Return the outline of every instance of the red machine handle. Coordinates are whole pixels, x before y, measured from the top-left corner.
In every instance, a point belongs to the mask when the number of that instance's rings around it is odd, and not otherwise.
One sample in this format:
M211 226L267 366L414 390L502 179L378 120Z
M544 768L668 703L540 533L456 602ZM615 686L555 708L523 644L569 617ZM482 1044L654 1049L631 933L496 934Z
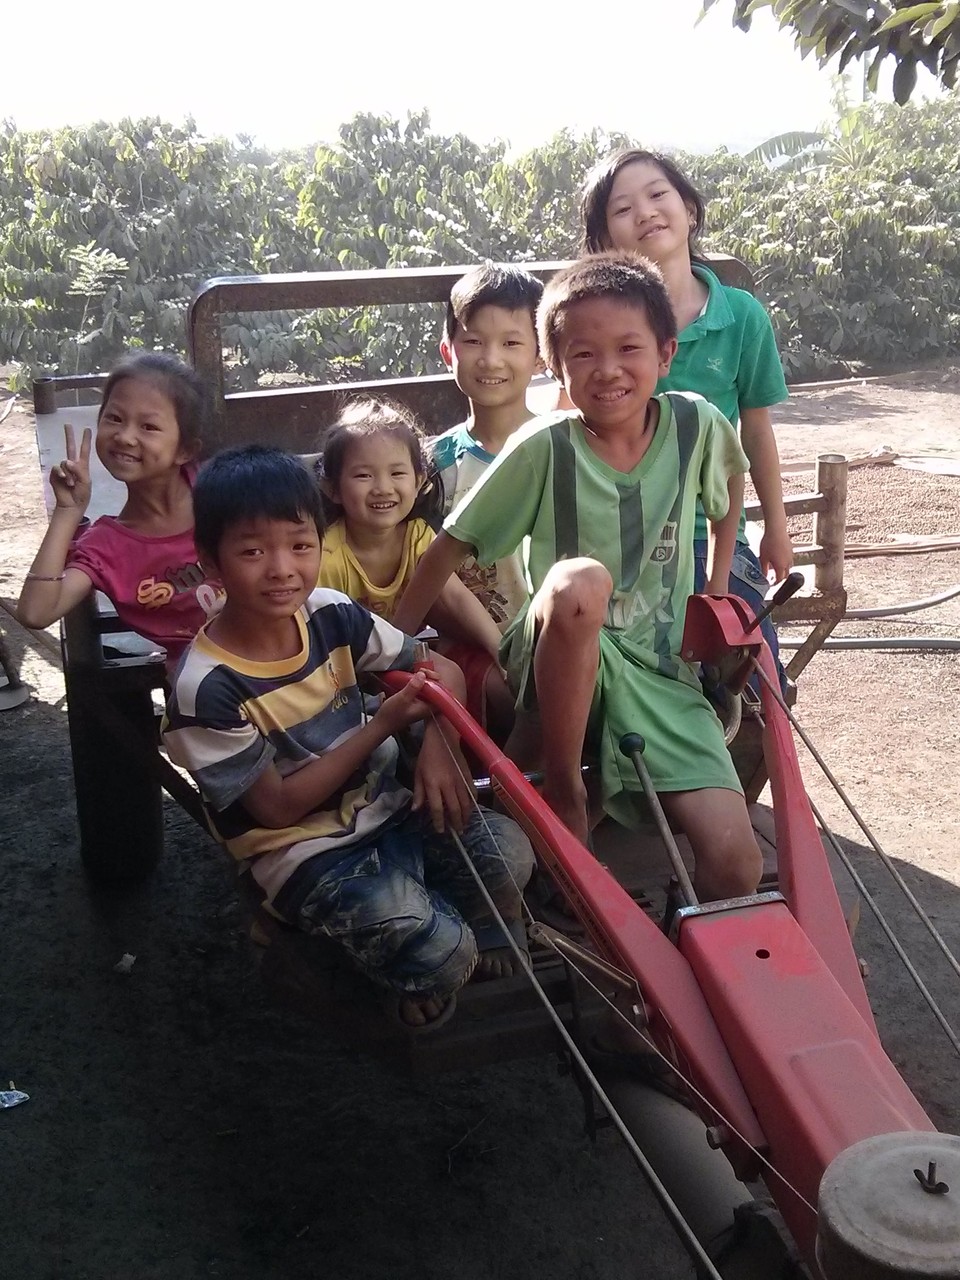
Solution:
M554 814L512 761L498 748L451 693L436 680L428 680L420 696L449 722L489 775L497 794L528 835L543 863L560 887L603 956L635 977L651 1013L650 1030L663 1044L679 1052L689 1073L710 1103L753 1148L764 1145L763 1134L698 983L687 961L623 888ZM748 1148L736 1141L730 1154L735 1166L751 1167L753 1158ZM382 676L388 688L397 692L411 676L406 672L388 672ZM715 1123L716 1114L708 1113L707 1123Z

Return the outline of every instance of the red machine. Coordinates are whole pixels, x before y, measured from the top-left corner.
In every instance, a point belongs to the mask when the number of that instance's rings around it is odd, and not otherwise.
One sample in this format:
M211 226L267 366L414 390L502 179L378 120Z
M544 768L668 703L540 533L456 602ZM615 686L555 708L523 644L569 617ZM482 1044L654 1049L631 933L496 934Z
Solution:
M599 954L637 981L649 1036L694 1090L692 1103L741 1178L762 1176L812 1274L820 1274L815 1257L818 1188L825 1171L837 1155L864 1139L894 1132L931 1133L935 1128L884 1051L879 1039L846 923L800 773L789 721L770 685L763 683L764 753L773 793L780 892L682 908L668 938L619 884L547 808L525 778L442 687L431 683L425 695L451 722L490 775L496 793L528 833L541 860L565 894ZM736 598L693 597L688 607L683 656L709 664L749 664L753 656L776 687L774 663L747 608ZM388 680L396 688L408 677L394 672Z

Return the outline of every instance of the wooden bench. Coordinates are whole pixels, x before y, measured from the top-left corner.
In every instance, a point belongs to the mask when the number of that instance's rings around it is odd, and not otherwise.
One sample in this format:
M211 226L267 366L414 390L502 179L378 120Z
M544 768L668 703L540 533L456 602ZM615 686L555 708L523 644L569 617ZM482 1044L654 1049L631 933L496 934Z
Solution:
M139 879L155 865L163 844L162 788L206 827L196 788L157 751L156 708L164 687L163 651L124 631L110 605L101 597L87 601L63 620L62 645L82 858L92 876ZM219 278L206 282L192 299L187 318L188 349L194 364L215 390L209 451L247 441L268 441L304 454L315 450L318 437L337 413L345 392L389 395L408 405L429 428L440 429L465 417L466 404L451 375L437 375L335 385L302 385L232 392L225 385L223 317L247 313L403 303L445 303L452 285L466 267ZM845 462L833 456L818 462L816 492L786 499L788 514L814 513L814 545L797 548L797 564L812 568L811 587L785 605L777 620L811 624L810 634L787 668L792 677L800 672L841 618L847 601L842 585L845 512ZM105 376L39 378L33 385L40 453L44 474L62 455L63 423L70 420L77 429L95 425L96 404ZM94 458L92 516L120 510L124 491ZM754 793L762 786L762 750L742 732L737 766ZM725 283L751 288L749 270L735 259L718 257L711 263ZM563 263L529 264L531 272L547 280Z

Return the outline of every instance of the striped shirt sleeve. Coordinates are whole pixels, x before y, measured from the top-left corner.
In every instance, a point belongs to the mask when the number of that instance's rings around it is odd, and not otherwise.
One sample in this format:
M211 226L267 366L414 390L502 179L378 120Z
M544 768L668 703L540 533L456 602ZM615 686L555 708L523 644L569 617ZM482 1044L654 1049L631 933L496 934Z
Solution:
M191 690L194 674L190 671L193 650L183 666L169 701L163 728L164 743L172 763L188 770L194 778L205 801L217 810L222 810L241 797L273 762L276 752L273 746L246 717L226 668L212 666Z

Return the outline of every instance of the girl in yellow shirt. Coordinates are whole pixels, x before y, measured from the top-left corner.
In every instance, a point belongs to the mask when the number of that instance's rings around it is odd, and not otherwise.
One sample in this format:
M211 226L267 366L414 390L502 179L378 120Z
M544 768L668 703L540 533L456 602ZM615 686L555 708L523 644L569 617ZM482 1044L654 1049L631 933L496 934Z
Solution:
M427 479L422 433L415 419L400 406L387 401L362 400L352 403L324 436L322 457L317 465L326 517L318 585L342 591L375 614L390 620L422 556L435 536L425 516L442 504L435 479ZM498 666L499 629L478 599L456 575L451 575L428 619L445 639L442 649L464 668L468 690L468 707L478 720L500 733L508 731L514 705Z

